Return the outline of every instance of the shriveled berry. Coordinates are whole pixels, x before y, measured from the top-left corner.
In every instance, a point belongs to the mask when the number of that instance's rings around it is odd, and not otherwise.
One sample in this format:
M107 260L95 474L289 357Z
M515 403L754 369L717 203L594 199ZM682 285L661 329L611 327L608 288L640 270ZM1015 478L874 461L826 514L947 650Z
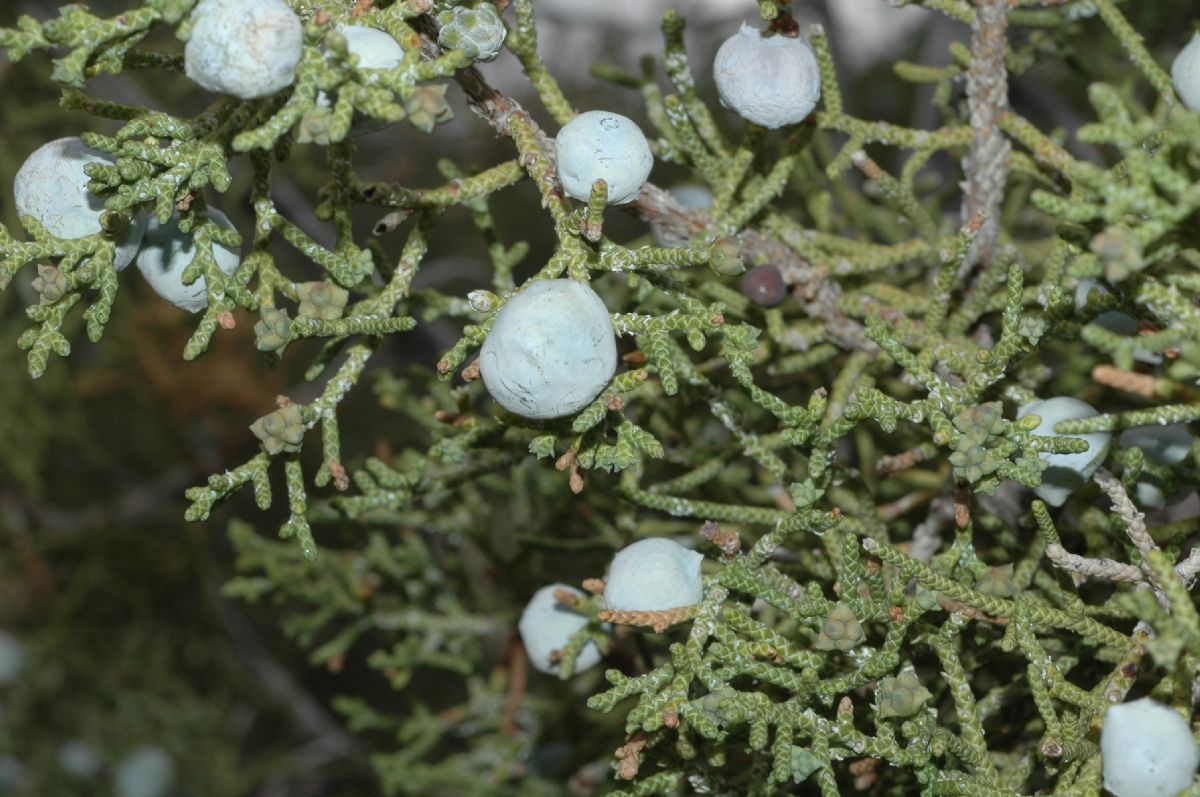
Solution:
M773 307L783 302L787 295L787 287L778 268L770 264L751 267L744 275L741 284L742 293L755 304L764 307Z

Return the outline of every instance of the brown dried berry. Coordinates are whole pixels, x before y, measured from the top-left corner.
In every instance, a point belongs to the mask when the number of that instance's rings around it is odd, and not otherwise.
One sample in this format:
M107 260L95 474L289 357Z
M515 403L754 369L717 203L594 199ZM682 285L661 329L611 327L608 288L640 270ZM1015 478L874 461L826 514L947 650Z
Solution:
M741 284L741 290L744 295L757 305L765 307L772 307L781 303L787 295L787 287L778 269L772 265L759 265L748 270L743 277Z

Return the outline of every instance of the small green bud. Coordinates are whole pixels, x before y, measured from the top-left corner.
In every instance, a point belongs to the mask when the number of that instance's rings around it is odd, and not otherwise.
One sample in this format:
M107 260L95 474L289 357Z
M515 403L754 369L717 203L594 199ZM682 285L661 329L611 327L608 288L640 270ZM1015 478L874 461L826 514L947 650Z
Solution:
M254 329L256 337L256 347L263 352L277 352L281 354L291 339L291 324L287 311L270 307L263 307L261 311L261 320L255 324Z
M297 142L301 144L313 143L323 147L331 143L330 133L333 126L333 113L329 107L315 106L302 116L298 129Z
M968 448L954 451L949 458L955 478L960 482L973 483L980 481L983 477L994 473L999 467L999 458L995 456L993 452L981 446L976 445Z
M405 110L412 125L423 132L431 133L436 124L447 121L452 118L453 114L445 98L447 88L444 84L417 87L405 101Z
M713 271L724 276L737 276L745 271L745 266L740 256L741 245L739 240L735 238L722 238L713 244L710 256L709 264Z
M284 452L296 452L300 450L303 437L306 430L300 405L291 404L259 418L249 427L253 434L259 438L268 454L274 455Z
M1021 431L1030 432L1038 428L1041 423L1041 416L1034 414L1029 414L1014 421L1014 427Z
M822 766L823 761L808 749L797 746L792 746L790 752L790 769L794 783L801 783Z
M1008 564L989 568L980 575L975 586L978 591L988 595L1000 597L1011 597L1017 593L1016 586L1013 582L1014 570L1013 564Z
M41 264L37 266L39 276L32 280L31 285L40 295L40 304L51 304L61 299L69 289L70 283L69 276L50 264Z
M814 644L817 649L848 651L865 641L865 634L859 621L852 610L844 604L839 604L828 615Z
M297 294L299 302L298 315L323 320L335 320L341 317L349 297L349 293L345 289L324 281L316 281L297 284Z
M1047 328L1047 324L1043 318L1039 316L1024 316L1019 321L1017 330L1019 335L1024 338L1031 344L1036 345L1045 333Z
M495 308L498 301L498 297L490 291L480 289L472 291L467 295L468 302L473 311L480 312L488 312Z
M99 218L100 225L106 234L115 237L120 237L125 235L129 231L130 225L130 221L128 217L118 212L105 210L107 211L102 212Z
M881 680L876 693L878 717L908 717L918 712L922 706L932 695L920 682L914 672L906 671L895 677L888 677Z
M439 13L437 18L442 27L438 37L439 45L446 49L462 51L475 61L490 62L498 56L507 34L504 24L491 2L482 2L474 8L458 6Z
M1097 255L1105 268L1105 276L1109 282L1116 283L1141 270L1145 264L1141 245L1132 230L1121 226L1109 226L1094 237L1090 244L1091 251Z
M990 402L974 407L970 407L957 414L953 419L954 426L973 443L982 445L991 437L1000 433L1003 429L1002 406L1000 402Z

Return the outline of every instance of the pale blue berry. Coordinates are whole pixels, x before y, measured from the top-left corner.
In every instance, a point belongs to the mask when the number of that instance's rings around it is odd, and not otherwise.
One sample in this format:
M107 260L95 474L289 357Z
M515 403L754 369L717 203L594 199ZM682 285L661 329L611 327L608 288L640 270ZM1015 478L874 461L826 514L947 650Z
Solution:
M208 305L207 284L202 276L190 284L184 284L182 278L184 271L194 262L197 252L193 233L179 231L177 214L165 225L153 223L147 233L136 261L138 269L159 296L179 308L192 313L202 312ZM240 263L240 252L214 241L212 245L213 257L221 271L228 275L233 273ZM235 227L222 212L210 207L206 212L213 223L232 231Z
M714 80L722 103L747 121L771 129L800 122L812 112L820 97L820 74L814 53L803 40L778 34L764 36L760 30L743 24L738 32L727 39L718 50L713 67Z
M1165 465L1173 465L1183 461L1190 451L1196 439L1186 424L1178 423L1158 426L1144 426L1127 429L1119 436L1119 444L1125 448L1136 447L1142 450L1149 461Z
M190 37L185 48L185 70L188 77L206 89L244 99L253 99L269 96L291 85L303 53L303 28L299 18L283 0L201 0L192 13Z
M30 155L18 170L14 182L14 196L18 215L34 217L52 236L70 241L102 232L100 218L105 211L104 199L88 189L90 178L84 169L91 164L111 165L116 161L108 154L89 148L77 137L66 137L47 143ZM147 218L144 213L135 213L127 232L118 240L114 265L118 271L133 261L146 230Z
M166 797L174 780L175 770L174 762L168 753L158 746L144 746L136 749L117 764L113 773L114 790L118 797Z
M1089 447L1082 453L1038 453L1039 458L1049 465L1042 473L1042 482L1034 491L1041 499L1052 506L1061 506L1074 491L1085 484L1102 462L1108 450L1112 435L1106 431L1102 431L1073 435L1059 435L1054 432L1055 425L1063 421L1089 418L1098 415L1097 411L1085 402L1069 397L1056 397L1034 402L1019 408L1017 419L1030 415L1039 415L1040 423L1031 433L1037 436L1072 436L1087 441Z
M1192 38L1189 42L1178 54L1172 64L1171 74L1174 87L1185 107L1194 112L1200 112L1200 33L1194 33Z
M489 393L504 409L527 418L544 419L568 415L586 406L605 388L615 371L617 355L611 316L600 297L586 284L570 279L534 281L502 307L482 347L479 361L481 375Z
M585 596L581 591L560 583L543 587L534 594L521 615L518 625L518 630L532 666L540 672L557 675L559 663L552 660L552 654L563 649L568 643L573 635L587 625L588 618L559 603L555 595L556 590L564 590L580 598ZM601 651L594 641L589 641L578 654L574 664L574 672L578 673L593 667L600 661Z
M703 585L701 575L702 555L666 538L647 538L629 545L614 556L605 580L604 603L608 609L626 611L659 611L697 604L703 600Z
M604 111L589 111L579 115L562 127L555 140L558 176L565 194L581 201L589 201L594 181L601 179L607 182L607 204L624 204L636 199L649 175L653 164L653 155L642 131L633 121L621 115Z
M357 57L357 67L361 69L392 69L400 65L404 58L404 51L400 44L388 33L372 27L361 25L338 24L336 31L344 37L348 54Z
M1191 785L1200 761L1200 752L1187 721L1174 709L1148 698L1110 706L1105 713L1100 741L1104 787L1117 797L1172 797Z

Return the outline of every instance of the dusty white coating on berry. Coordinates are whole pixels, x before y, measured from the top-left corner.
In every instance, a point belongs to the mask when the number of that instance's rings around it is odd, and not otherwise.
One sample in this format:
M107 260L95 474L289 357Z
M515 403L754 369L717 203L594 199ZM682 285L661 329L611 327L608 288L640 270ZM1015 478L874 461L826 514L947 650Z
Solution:
M1185 423L1156 426L1135 427L1120 433L1119 444L1125 448L1135 447L1141 449L1147 461L1168 466L1180 463L1187 457L1196 439ZM1135 486L1135 496L1138 506L1144 509L1157 509L1165 506L1169 498L1164 491L1164 483L1150 473L1143 472Z
M1139 325L1136 319L1118 310L1107 310L1099 314L1090 322L1119 335L1129 336L1139 334ZM1097 279L1085 278L1078 281L1074 296L1076 309L1083 309L1087 304L1090 293L1095 290L1102 294L1110 293ZM1162 362L1162 355L1141 347L1136 347L1133 352L1134 359L1148 364L1158 364Z
M1049 465L1042 473L1042 484L1034 490L1041 499L1052 506L1061 506L1073 492L1084 484L1091 477L1106 455L1112 436L1106 431L1072 435L1058 435L1053 431L1056 424L1063 421L1084 419L1098 415L1097 411L1085 402L1069 397L1056 397L1034 402L1019 408L1017 419L1036 414L1042 420L1032 433L1037 436L1066 437L1077 437L1088 442L1088 449L1080 453L1038 453L1038 457Z
M404 56L403 48L392 36L382 30L362 25L338 24L335 30L345 38L348 54L357 57L357 67L363 69L393 69L402 63Z
M202 312L208 305L206 282L202 276L188 286L182 282L183 271L195 260L197 252L193 233L182 233L177 226L178 217L174 216L166 225L159 225L155 221L147 232L136 262L139 271L159 296L179 308L192 313ZM232 274L241 261L239 252L214 241L213 256L219 268L226 274ZM209 208L207 212L210 219L218 225L231 230L236 228L220 210Z
M336 32L344 37L348 54L357 58L357 68L373 70L380 69L394 69L403 62L404 50L393 37L384 31L363 25L350 25L342 23L336 27ZM354 136L378 131L386 127L388 123L383 120L368 118L360 114L353 123L349 135ZM333 104L325 91L319 91L317 95L317 104L325 109Z
M605 583L604 602L609 609L628 611L658 611L696 604L704 598L701 571L702 555L666 538L648 538L634 543L617 553L611 563Z
M502 307L482 347L479 361L481 374L488 391L505 409L527 418L542 419L558 417L575 412L591 402L609 382L616 368L616 348L611 316L599 296L586 284L570 279L535 281Z
M1191 111L1200 112L1200 33L1194 33L1192 39L1179 53L1173 61L1171 73L1174 88L1185 106Z
M113 772L114 791L118 797L166 797L175 779L175 765L169 754L159 746L147 745L136 749L117 764Z
M653 166L653 156L646 138L636 123L624 116L606 111L588 111L577 116L565 125L557 135L555 144L559 180L566 194L581 201L589 200L594 180L603 179L607 182L608 204L624 204L636 199Z
M1117 797L1171 797L1191 785L1200 760L1200 753L1187 722L1178 712L1149 698L1143 698L1132 702L1110 706L1106 711L1100 740L1104 787Z
M543 587L536 592L525 608L518 623L518 629L531 664L538 671L549 674L558 674L559 663L551 661L551 654L564 648L575 633L587 625L587 618L558 602L553 593L561 588L583 599L584 593L567 585L559 583ZM574 672L578 673L593 667L600 661L601 653L595 641L589 641L580 651L575 661Z
M1142 450L1149 461L1165 465L1173 465L1183 461L1191 449L1196 439L1186 424L1178 423L1169 425L1136 427L1125 430L1119 437L1119 442L1122 447L1136 447Z
M193 11L191 33L185 49L185 70L188 77L208 90L247 99L267 97L291 85L295 78L295 70L302 57L303 31L301 21L283 0L202 0Z
M78 137L66 137L49 142L30 155L18 170L14 182L15 203L19 215L33 217L53 236L67 240L82 238L102 232L100 218L104 211L104 198L89 191L87 187L90 180L84 168L94 163L111 165L115 161L110 155L86 147ZM146 230L147 216L138 212L133 217L128 231L118 243L115 258L116 270L124 269L134 259Z
M714 80L722 103L747 121L771 129L800 122L812 112L820 97L820 75L816 59L811 49L803 40L780 35L763 36L757 28L743 24L738 32L727 39L718 50L713 67Z

